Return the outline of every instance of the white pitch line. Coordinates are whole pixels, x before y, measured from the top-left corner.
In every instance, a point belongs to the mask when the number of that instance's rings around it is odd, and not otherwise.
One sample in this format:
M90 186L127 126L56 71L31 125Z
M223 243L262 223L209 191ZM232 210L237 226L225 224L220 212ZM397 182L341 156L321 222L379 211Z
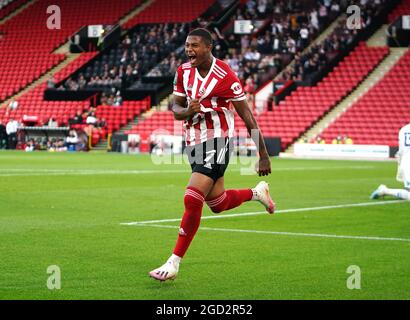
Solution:
M268 231L254 230L234 229L218 228L200 227L201 230L213 231L228 232L244 233L265 234L278 235L291 236L310 237L331 238L346 239L365 240L388 241L395 241L410 242L410 239L404 238L387 237L369 236L358 236L342 235L326 234L304 233L290 232ZM138 226L151 227L161 228L178 229L180 226L159 225L153 224L138 224Z
M291 232L277 231L250 230L238 229L212 228L205 227L201 227L201 230L213 231L230 232L246 233L265 234L270 234L282 236L312 237L325 238L349 239L360 240L367 240L390 241L397 241L410 242L410 239L402 238L389 238L385 237L363 236L352 236L332 234L314 233ZM180 226L170 226L159 224L148 224L142 223L137 225L140 227L150 227L157 228L174 229L178 229Z
M275 211L275 214L282 213L290 213L312 211L316 211L330 209L334 209L354 207L359 207L372 206L392 204L401 203L408 203L403 200L393 200L391 201L379 201L360 203L351 204L333 205L316 207L304 208L300 208L279 210ZM207 216L202 216L201 220L212 219L220 219L234 217L250 216L264 214L268 213L265 211L259 211L255 212L250 212L231 214L227 214ZM124 223L119 223L122 225L130 225L151 224L169 222L174 222L181 221L181 218L174 218L172 219L148 220L144 221L140 221Z

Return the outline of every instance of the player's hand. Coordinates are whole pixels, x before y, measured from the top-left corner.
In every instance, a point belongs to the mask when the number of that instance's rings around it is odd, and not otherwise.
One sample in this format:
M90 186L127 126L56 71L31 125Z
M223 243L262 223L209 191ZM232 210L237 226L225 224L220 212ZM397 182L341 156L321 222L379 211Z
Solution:
M256 168L259 176L266 176L270 174L271 172L271 163L269 158L260 158Z
M189 102L188 108L188 112L191 116L192 115L196 113L199 113L201 110L201 105L199 100L197 99L193 99Z

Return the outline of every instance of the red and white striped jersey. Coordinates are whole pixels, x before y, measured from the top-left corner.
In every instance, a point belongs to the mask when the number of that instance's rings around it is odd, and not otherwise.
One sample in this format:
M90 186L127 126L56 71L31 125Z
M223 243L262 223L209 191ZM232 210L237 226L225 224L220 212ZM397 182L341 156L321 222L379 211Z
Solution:
M185 136L187 145L193 145L205 142L210 139L221 137L234 137L234 114L230 106L230 101L240 101L246 99L242 86L236 75L227 64L220 60L213 57L213 61L210 70L204 79L195 67L194 69L189 62L181 65L177 70L174 81L174 85L173 94L177 96L186 97L188 102L192 99L199 99L201 104L201 112L196 114L192 117L184 122Z

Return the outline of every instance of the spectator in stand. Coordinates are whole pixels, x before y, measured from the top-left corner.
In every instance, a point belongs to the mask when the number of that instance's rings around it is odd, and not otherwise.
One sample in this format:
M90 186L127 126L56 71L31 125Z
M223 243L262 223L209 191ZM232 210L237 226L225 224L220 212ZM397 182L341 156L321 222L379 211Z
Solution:
M115 98L113 100L113 106L122 106L123 104L123 100L120 94L121 94L120 91L117 91Z
M106 120L107 119L103 118L97 122L96 125L97 128L101 128L101 129L106 127L107 123L106 124Z
M304 143L309 143L308 138L305 136L304 136L300 138L297 143L306 144Z
M263 20L266 16L267 12L268 1L266 0L257 0L257 13L258 17L263 18Z
M71 149L69 148L74 148L74 150L79 141L78 135L76 131L77 130L72 129L69 131L69 135L66 137L66 141L65 146L66 146L69 151Z
M31 152L35 150L36 144L35 146L35 141L32 139L30 139L26 144L24 150L27 152Z
M14 100L11 100L11 101L8 106L9 110L15 110L17 109L19 105L18 101Z
M326 142L322 137L318 136L313 140L314 145L315 144L326 144Z
M70 76L64 84L64 87L66 90L75 91L79 89L79 87L78 83L76 83Z
M3 149L7 148L7 134L6 127L0 119L0 149Z
M314 30L319 31L320 29L318 14L318 11L315 9L310 12L310 23Z
M86 124L92 125L96 125L97 124L97 120L96 116L94 112L90 112L86 119Z
M107 95L105 92L103 92L100 99L100 105L106 106L107 104L108 106L107 98L108 100Z
M69 119L69 124L72 125L78 124L82 124L83 122L82 112L81 111L77 111L76 115L73 118Z
M54 89L56 86L56 82L52 74L47 81L47 88L50 89Z
M86 84L87 84L86 80L83 74L82 73L79 75L78 84L78 90L82 90L86 88Z
M354 144L353 140L349 137L348 136L344 136L343 139L344 144L350 144L348 145Z
M320 5L318 13L319 23L320 29L321 29L327 24L328 16L328 10L326 6L324 5Z
M110 94L107 99L107 105L112 106L114 105L114 95Z
M59 127L58 126L58 122L52 117L51 116L48 122L48 127L53 128Z
M332 140L332 144L343 144L343 141L341 136L337 136L336 138Z
M18 121L17 121L12 118L10 118L10 119L6 126L6 132L8 136L8 149L14 150L15 148L16 150L17 142L17 133L19 125Z
M248 100L249 105L253 110L254 106L254 95L256 87L256 85L252 77L248 77L245 82L244 90Z
M301 51L303 51L305 47L309 44L309 30L307 26L308 25L303 25L303 26L300 30L299 35L300 33L300 37L298 43L298 49Z

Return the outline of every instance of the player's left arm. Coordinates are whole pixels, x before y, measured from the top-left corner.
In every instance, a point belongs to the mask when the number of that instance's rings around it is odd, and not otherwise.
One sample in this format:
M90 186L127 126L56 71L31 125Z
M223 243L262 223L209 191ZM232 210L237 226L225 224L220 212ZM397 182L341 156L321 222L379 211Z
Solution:
M260 159L259 160L258 172L259 176L263 176L267 175L271 173L271 164L262 133L255 118L254 117L248 104L246 99L238 101L232 101L235 109L238 114L244 122L248 131L249 135L251 136L258 148L259 154Z

